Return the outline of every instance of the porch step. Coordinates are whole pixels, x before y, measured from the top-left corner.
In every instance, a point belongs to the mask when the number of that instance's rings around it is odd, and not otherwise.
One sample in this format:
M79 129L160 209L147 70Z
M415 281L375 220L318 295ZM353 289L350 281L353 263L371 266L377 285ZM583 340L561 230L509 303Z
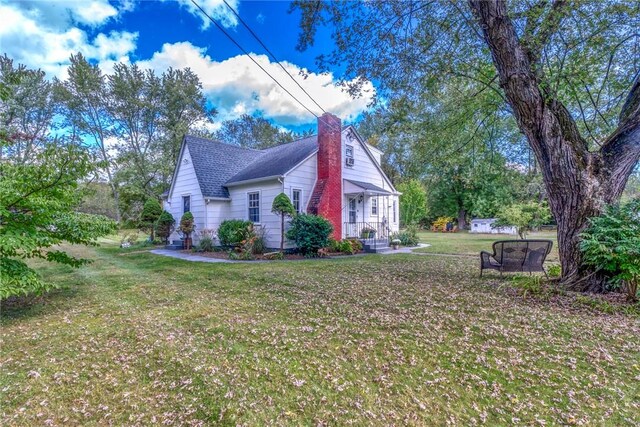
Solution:
M388 244L388 239L360 239L363 244L363 250L368 253L376 253L385 252L391 250Z
M170 243L172 244L165 245L165 249L170 250L180 250L184 249L184 244L182 239L178 239L180 240L174 240Z

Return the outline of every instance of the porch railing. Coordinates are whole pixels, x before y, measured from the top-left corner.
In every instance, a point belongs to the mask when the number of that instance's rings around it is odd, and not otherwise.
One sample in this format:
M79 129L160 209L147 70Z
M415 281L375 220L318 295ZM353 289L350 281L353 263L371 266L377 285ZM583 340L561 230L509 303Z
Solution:
M364 240L380 240L389 238L389 229L388 224L381 222L346 222L344 225L345 235L349 238L356 238Z

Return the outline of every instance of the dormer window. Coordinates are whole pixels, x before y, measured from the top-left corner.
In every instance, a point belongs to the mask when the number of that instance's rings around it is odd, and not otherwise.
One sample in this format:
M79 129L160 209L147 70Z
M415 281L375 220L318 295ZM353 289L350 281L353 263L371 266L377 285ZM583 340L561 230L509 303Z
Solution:
M346 145L345 155L346 163L347 166L353 166L354 164L354 147L350 145Z

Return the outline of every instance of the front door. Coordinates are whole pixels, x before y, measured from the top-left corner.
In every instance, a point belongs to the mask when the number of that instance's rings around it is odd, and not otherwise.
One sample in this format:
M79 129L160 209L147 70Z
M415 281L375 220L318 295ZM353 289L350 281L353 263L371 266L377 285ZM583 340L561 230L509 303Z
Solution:
M350 197L348 203L349 224L355 224L357 221L357 211L356 207L357 205L356 198L352 197Z

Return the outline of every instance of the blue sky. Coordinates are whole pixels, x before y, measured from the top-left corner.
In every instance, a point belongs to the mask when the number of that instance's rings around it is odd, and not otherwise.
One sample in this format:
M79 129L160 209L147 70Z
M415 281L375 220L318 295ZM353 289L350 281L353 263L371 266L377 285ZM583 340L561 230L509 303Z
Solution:
M116 61L134 63L161 73L170 66L176 68L189 67L200 76L208 102L220 111L217 121L236 117L243 113L259 114L288 129L299 130L315 125L315 118L274 83L187 0L147 1L140 2L107 0L17 1L0 0L0 52L32 68L42 68L50 76L65 78L69 55L79 51L108 73ZM316 55L333 49L329 29L323 29L318 32L315 45L306 52L298 52L295 48L299 31L299 13L288 14L289 2L227 0L290 72L325 110L335 113L346 121L353 121L366 109L375 91L373 84L368 87L369 93L362 98L353 100L337 86L340 69L320 75L315 65ZM221 0L196 0L204 9L226 28L228 32L292 93L315 112L321 112L284 73L237 20ZM306 79L298 75L302 69L310 73Z

